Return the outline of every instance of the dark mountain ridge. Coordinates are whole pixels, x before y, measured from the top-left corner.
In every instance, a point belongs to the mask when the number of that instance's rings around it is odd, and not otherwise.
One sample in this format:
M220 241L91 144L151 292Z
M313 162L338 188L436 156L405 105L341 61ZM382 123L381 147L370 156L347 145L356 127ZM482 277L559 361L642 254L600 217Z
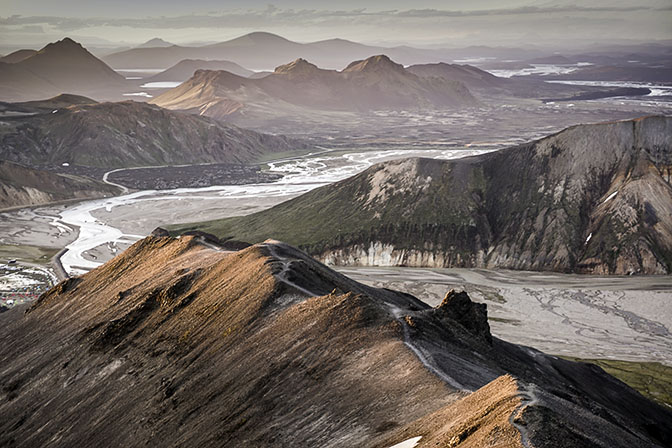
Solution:
M2 103L5 108L32 112L34 114L0 117L0 158L29 165L60 165L64 163L94 167L107 168L224 162L229 163L247 163L255 161L264 154L304 149L306 144L298 140L249 131L206 118L169 111L150 104L129 101L116 103L89 103L80 97L63 95L51 100L20 104ZM68 99L75 102L71 105L66 105Z
M269 235L288 241L330 263L342 265L394 265L448 267L479 267L563 271L603 274L660 274L672 272L672 117L657 116L628 121L575 126L541 140L479 156L450 161L423 159L397 160L376 165L353 177L321 188L257 214L180 227L184 229L198 228L225 238L256 242Z

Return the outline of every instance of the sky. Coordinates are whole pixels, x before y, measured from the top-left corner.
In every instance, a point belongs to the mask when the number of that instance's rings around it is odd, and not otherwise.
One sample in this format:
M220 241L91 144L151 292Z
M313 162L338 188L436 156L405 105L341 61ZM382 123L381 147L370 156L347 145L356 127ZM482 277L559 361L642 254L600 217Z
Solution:
M267 31L301 42L340 38L376 45L411 45L419 47L459 47L471 45L573 47L588 46L594 43L622 43L672 39L672 0L582 0L535 1L527 0L412 0L341 0L337 1L315 0L227 0L0 0L0 46L38 48L49 42L68 36L89 45L106 46L133 45L158 37L177 44L224 41L254 31Z

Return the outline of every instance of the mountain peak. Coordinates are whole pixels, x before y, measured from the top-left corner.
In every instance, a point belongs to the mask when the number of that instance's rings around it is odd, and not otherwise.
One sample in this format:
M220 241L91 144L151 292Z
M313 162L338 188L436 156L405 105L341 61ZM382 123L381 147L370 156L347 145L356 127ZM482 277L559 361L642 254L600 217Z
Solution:
M290 63L276 67L274 73L279 74L291 74L295 75L302 74L314 73L316 71L320 70L317 66L313 64L302 58L298 58Z
M289 40L285 38L275 34L267 32L253 32L242 36L233 40L248 40L252 41L256 43L267 43L275 41L282 42L289 42Z
M174 46L174 44L157 37L155 37L145 42L137 47L138 48L148 48L167 47Z
M343 71L346 72L362 72L386 70L394 70L396 71L403 70L403 66L392 61L387 55L382 54L380 55L375 55L363 60L351 62Z
M466 292L462 291L450 290L445 296L442 302L434 311L440 315L448 317L460 323L467 331L475 336L479 337L492 344L492 337L487 318L487 305L480 303L476 303L472 301Z
M50 43L48 44L40 50L40 53L57 51L61 52L68 51L79 51L83 50L86 51L83 46L79 43L68 37L66 37L59 41Z

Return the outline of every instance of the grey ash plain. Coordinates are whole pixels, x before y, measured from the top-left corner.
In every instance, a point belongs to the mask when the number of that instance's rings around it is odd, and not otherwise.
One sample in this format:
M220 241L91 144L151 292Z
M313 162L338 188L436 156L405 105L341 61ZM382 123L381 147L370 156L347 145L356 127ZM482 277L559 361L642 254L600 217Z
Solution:
M357 281L376 287L382 287L410 293L431 306L439 305L446 291L455 288L466 290L473 300L487 304L489 321L493 334L512 342L533 347L551 354L592 359L599 358L638 361L655 361L672 366L672 347L669 342L672 325L672 276L597 276L505 270L467 269L434 269L391 267L339 267L338 271Z

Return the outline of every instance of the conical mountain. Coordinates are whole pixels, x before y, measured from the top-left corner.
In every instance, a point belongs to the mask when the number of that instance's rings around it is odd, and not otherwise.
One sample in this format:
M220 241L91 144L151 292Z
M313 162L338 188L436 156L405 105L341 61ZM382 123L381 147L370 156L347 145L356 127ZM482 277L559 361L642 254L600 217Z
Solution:
M37 99L64 93L89 94L96 92L98 97L104 97L114 94L118 96L125 83L125 79L100 60L87 51L82 45L69 38L49 44L34 54L18 62L11 64L0 64L0 78L2 85L0 96L3 100L24 100Z
M147 41L136 47L137 48L160 48L173 46L175 44L173 44L162 39L157 37L158 38L153 38Z
M66 92L76 89L87 89L100 86L105 83L118 84L123 83L124 78L86 50L82 45L69 38L66 38L60 41L48 44L34 55L18 63L23 68L46 79Z

